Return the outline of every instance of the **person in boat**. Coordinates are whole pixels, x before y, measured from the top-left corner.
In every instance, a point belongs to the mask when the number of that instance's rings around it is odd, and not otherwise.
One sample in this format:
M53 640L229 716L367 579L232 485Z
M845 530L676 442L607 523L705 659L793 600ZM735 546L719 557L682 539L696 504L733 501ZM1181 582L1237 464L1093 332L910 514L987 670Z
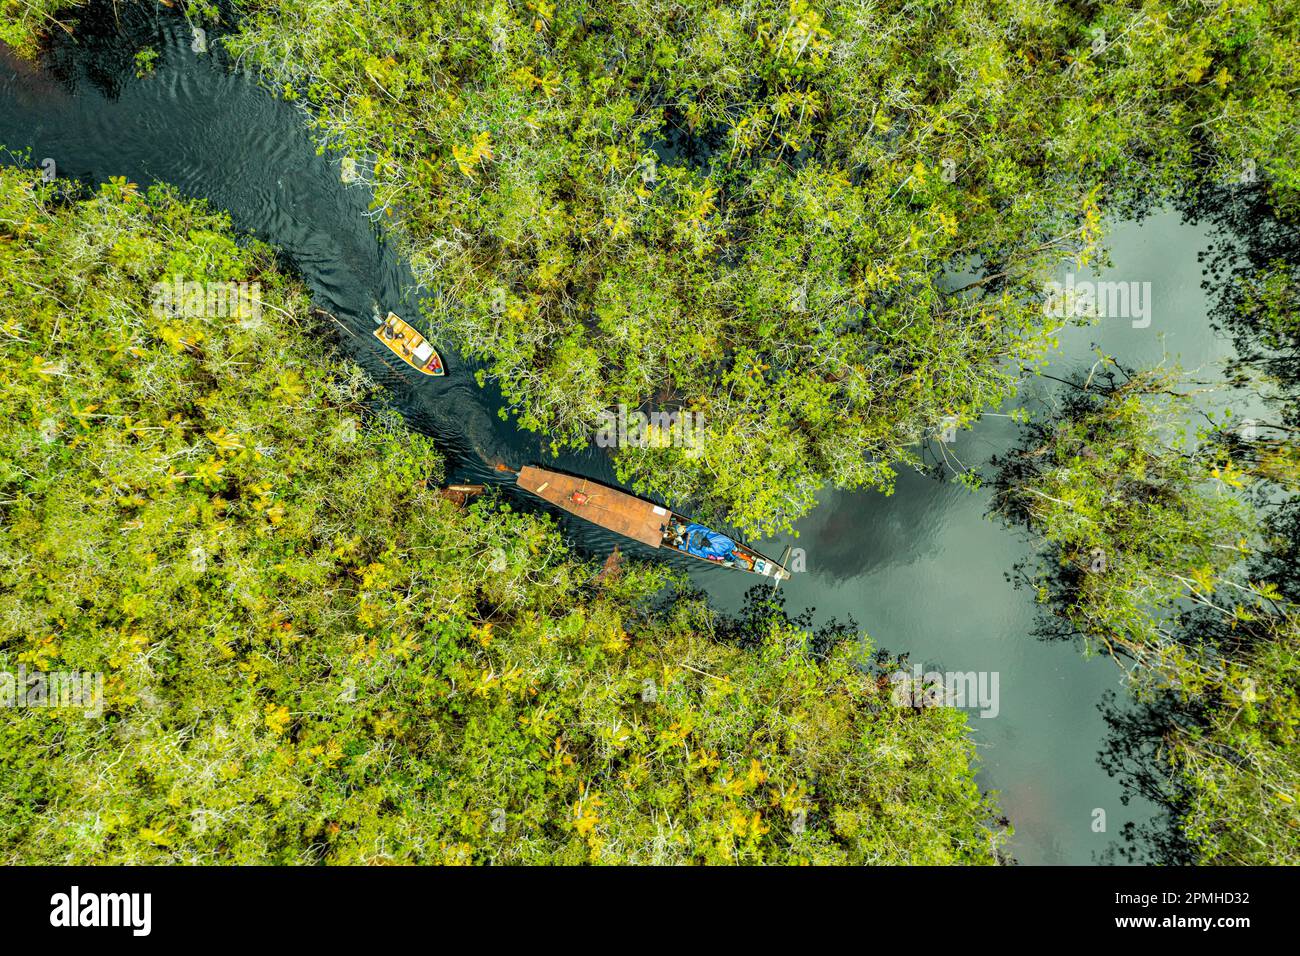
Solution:
M699 524L691 523L684 528L685 545L679 545L679 550L683 550L692 555L730 567L734 567L736 560L736 542L727 536Z

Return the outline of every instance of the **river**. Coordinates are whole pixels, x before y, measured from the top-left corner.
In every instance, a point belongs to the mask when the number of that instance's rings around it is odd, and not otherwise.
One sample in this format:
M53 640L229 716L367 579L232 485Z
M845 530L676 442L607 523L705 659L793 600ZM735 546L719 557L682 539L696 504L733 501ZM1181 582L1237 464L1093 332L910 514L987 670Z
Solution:
M348 326L343 349L388 388L411 426L438 437L456 479L500 483L493 463L548 463L544 440L498 419L499 393L474 384L475 366L444 349L449 376L434 380L389 363L369 335L376 307L416 317L420 295L403 263L368 220L366 192L341 185L337 160L316 155L298 107L270 96L218 54L195 55L185 21L124 5L120 34L103 12L86 18L74 41L60 40L38 67L0 53L0 144L34 166L53 158L59 175L94 183L118 175L140 184L163 181L230 212L235 224L276 246L305 279L319 303ZM1108 736L1100 705L1112 691L1124 707L1120 670L1109 660L1083 657L1074 645L1035 638L1038 611L1029 592L1013 587L1006 575L1032 551L1024 536L987 517L988 493L904 472L894 494L824 492L816 509L797 524L798 536L756 543L775 557L786 544L801 549L803 569L783 588L789 609L815 608L815 621L851 619L892 653L906 653L927 671L976 672L997 683L996 707L969 710L984 788L998 790L1000 804L1017 829L1009 851L1026 864L1110 862L1124 823L1147 821L1155 809L1137 797L1125 805L1123 785L1098 762ZM1232 352L1209 328L1197 254L1206 245L1204 232L1164 212L1145 221L1116 223L1109 238L1115 265L1101 277L1152 283L1152 323L1143 329L1122 318L1065 331L1048 372L1059 377L1091 361L1094 342L1133 365L1176 354L1188 368L1209 367ZM957 436L947 449L972 466L1015 445L1017 433L1008 405ZM671 558L725 611L738 610L752 578ZM602 559L616 542L629 554L652 555L578 520L565 520L562 529L579 552ZM555 461L555 466L613 484L612 469L596 448ZM131 55L144 42L161 51L155 73L137 80ZM1051 397L1055 382L1034 378L1016 401L1036 406ZM539 507L514 489L519 507Z

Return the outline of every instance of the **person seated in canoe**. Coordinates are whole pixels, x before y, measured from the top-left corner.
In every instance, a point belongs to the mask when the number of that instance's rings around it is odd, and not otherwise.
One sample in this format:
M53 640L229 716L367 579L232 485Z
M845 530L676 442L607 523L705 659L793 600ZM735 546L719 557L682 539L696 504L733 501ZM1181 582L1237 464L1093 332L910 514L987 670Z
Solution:
M685 527L685 546L678 548L692 555L730 567L734 565L736 543L730 538L703 525L693 523Z

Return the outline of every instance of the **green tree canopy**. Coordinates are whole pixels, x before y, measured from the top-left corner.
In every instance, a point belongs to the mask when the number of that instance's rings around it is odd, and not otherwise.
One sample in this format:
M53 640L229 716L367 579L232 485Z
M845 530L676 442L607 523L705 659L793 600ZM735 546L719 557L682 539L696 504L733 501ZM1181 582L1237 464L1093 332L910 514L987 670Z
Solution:
M1293 4L1053 4L789 2L493 2L339 8L322 0L251 0L231 49L310 102L320 141L355 157L381 220L401 233L419 279L442 293L428 314L439 336L486 363L521 422L562 442L587 442L606 407L683 408L705 415L703 448L628 448L617 453L618 474L644 491L709 503L751 533L789 527L823 484L890 487L892 464L913 460L916 442L1001 400L1052 336L1039 307L1043 281L1062 260L1096 258L1102 208L1122 202L1155 202L1201 176L1268 177L1280 197L1294 195L1292 80L1299 57ZM959 291L950 277L967 268L982 277Z
M441 464L433 444L384 411L359 370L332 357L308 321L305 290L277 269L269 247L234 239L227 218L158 186L145 193L118 179L87 200L73 202L12 169L0 170L0 471L0 673L70 671L103 674L103 716L37 707L0 708L0 860L29 863L598 862L996 862L1005 831L972 777L973 744L960 711L894 706L883 663L869 667L866 641L815 653L809 635L779 615L752 619L746 650L703 604L658 568L632 563L604 575L568 554L550 521L486 500L464 510L436 493ZM176 276L210 288L259 283L223 315L157 290Z

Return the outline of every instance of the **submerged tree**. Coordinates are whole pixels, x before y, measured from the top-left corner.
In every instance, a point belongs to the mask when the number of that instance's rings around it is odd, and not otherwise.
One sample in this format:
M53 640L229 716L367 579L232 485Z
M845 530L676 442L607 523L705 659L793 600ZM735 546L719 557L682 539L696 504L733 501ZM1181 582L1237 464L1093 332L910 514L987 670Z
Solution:
M1026 526L1041 543L1042 556L1020 572L1067 635L1077 635L1125 665L1140 705L1136 714L1111 713L1113 741L1104 759L1133 789L1167 808L1181 833L1156 838L1164 862L1179 862L1189 851L1202 863L1295 863L1300 850L1300 611L1287 601L1258 555L1271 551L1250 486L1265 483L1276 489L1277 461L1235 455L1239 443L1230 417L1190 434L1191 396L1180 389L1176 373L1160 369L1129 373L1110 362L1070 385L1056 414L1030 424L1020 449L1001 460L994 506L1004 517ZM1295 469L1284 469L1284 487L1293 487Z

